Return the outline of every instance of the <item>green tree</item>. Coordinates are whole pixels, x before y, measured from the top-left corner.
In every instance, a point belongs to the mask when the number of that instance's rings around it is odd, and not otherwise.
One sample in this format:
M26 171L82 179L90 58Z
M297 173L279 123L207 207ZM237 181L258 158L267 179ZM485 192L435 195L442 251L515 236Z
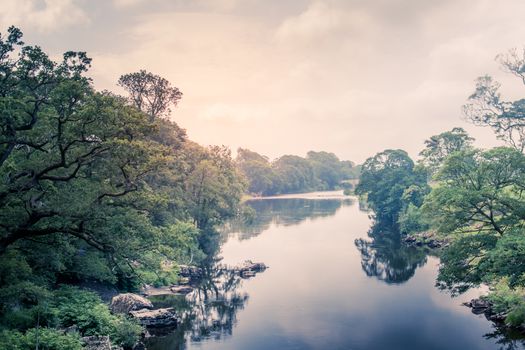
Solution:
M124 88L130 94L130 100L134 106L148 115L151 121L157 118L169 115L171 106L176 106L183 94L178 88L171 86L170 82L164 78L141 69L139 72L131 73L123 75L119 78L118 85Z
M469 231L473 229L477 231L492 231L502 236L508 229L517 225L525 218L525 204L520 198L525 185L525 156L520 152L510 148L500 147L486 151L470 150L455 153L448 158L435 178L441 182L430 194L424 204L427 212L431 213L434 218L434 224L443 232L450 233L458 230Z
M425 147L419 154L422 158L421 163L428 167L431 174L435 174L445 159L453 153L471 148L474 139L469 136L463 128L454 128L450 131L448 131L432 136L427 140L425 140Z
M407 207L411 203L415 203L422 200L422 194L426 189L426 173L420 169L414 167L414 163L405 151L401 150L386 150L366 160L362 167L360 182L356 188L356 194L366 196L370 207L375 213L377 221L385 223L397 224L400 215ZM413 186L422 188L416 192Z

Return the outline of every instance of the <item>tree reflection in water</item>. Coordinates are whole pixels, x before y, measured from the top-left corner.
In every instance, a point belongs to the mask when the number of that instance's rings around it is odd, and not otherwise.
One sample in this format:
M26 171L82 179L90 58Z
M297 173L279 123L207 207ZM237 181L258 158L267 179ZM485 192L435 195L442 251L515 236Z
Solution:
M427 260L425 251L419 248L406 246L401 239L401 235L397 229L390 226L383 225L376 223L367 234L372 240L364 239L356 239L355 244L361 254L361 264L363 269L367 276L374 277L389 284L400 284L405 282L414 276L416 269L423 266Z
M285 198L281 199L275 199L255 200L247 201L246 205L250 206L255 212L254 217L249 220L235 220L228 223L221 231L225 240L233 234L240 240L249 239L256 236L265 231L273 224L279 226L290 226L297 225L308 219L312 220L323 217L332 216L343 206L349 206L353 204L353 199L349 198L339 199L316 199L294 198Z
M201 341L207 339L218 339L232 334L232 330L236 322L236 313L243 308L248 299L248 294L239 291L243 281L237 272L220 264L220 260L215 258L208 262L204 268L204 276L193 292L185 296L177 295L165 295L152 297L151 300L156 307L173 307L180 313L182 321L179 327L171 333L162 336L158 335L148 340L148 349L158 350L173 349L184 349L187 341Z

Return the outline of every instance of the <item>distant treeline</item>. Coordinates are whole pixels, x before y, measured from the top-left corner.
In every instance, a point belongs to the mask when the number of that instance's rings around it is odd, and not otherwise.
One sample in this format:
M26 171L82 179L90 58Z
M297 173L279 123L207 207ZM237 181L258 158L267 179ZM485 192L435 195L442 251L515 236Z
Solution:
M246 149L239 148L236 160L238 167L248 180L248 190L250 194L268 195L303 192L317 190L329 190L350 187L350 183L345 183L344 180L357 179L361 168L350 161L341 161L334 153L309 151L306 158L293 155L285 155L273 161L267 157Z

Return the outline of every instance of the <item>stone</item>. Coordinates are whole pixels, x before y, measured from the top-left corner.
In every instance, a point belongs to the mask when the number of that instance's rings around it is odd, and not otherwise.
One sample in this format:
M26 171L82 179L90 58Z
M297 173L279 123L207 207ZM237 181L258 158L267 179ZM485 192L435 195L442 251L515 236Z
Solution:
M138 320L140 324L146 327L150 328L175 327L179 321L178 317L173 308L162 308L153 310L145 309L134 311L130 311L129 314L134 318Z
M480 314L486 312L486 311L491 309L491 305L492 306L490 302L484 299L479 298L477 299L472 299L470 302L470 306L472 310L472 312L476 314Z
M111 342L110 341L109 336L87 336L80 339L84 342L84 349L89 350L112 350Z
M131 311L139 310L144 309L153 309L153 304L149 300L139 295L131 293L124 293L116 296L112 298L110 306L111 311L116 314L127 314Z

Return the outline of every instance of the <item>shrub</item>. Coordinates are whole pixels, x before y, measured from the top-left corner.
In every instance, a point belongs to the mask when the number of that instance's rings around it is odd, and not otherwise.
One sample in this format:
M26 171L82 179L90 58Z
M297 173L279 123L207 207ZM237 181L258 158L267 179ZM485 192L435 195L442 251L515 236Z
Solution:
M82 344L78 334L65 334L57 330L49 328L41 328L37 329L33 328L28 330L25 334L14 330L5 330L0 333L0 349L21 350L34 350L36 347L38 341L39 348L49 350L82 350Z

